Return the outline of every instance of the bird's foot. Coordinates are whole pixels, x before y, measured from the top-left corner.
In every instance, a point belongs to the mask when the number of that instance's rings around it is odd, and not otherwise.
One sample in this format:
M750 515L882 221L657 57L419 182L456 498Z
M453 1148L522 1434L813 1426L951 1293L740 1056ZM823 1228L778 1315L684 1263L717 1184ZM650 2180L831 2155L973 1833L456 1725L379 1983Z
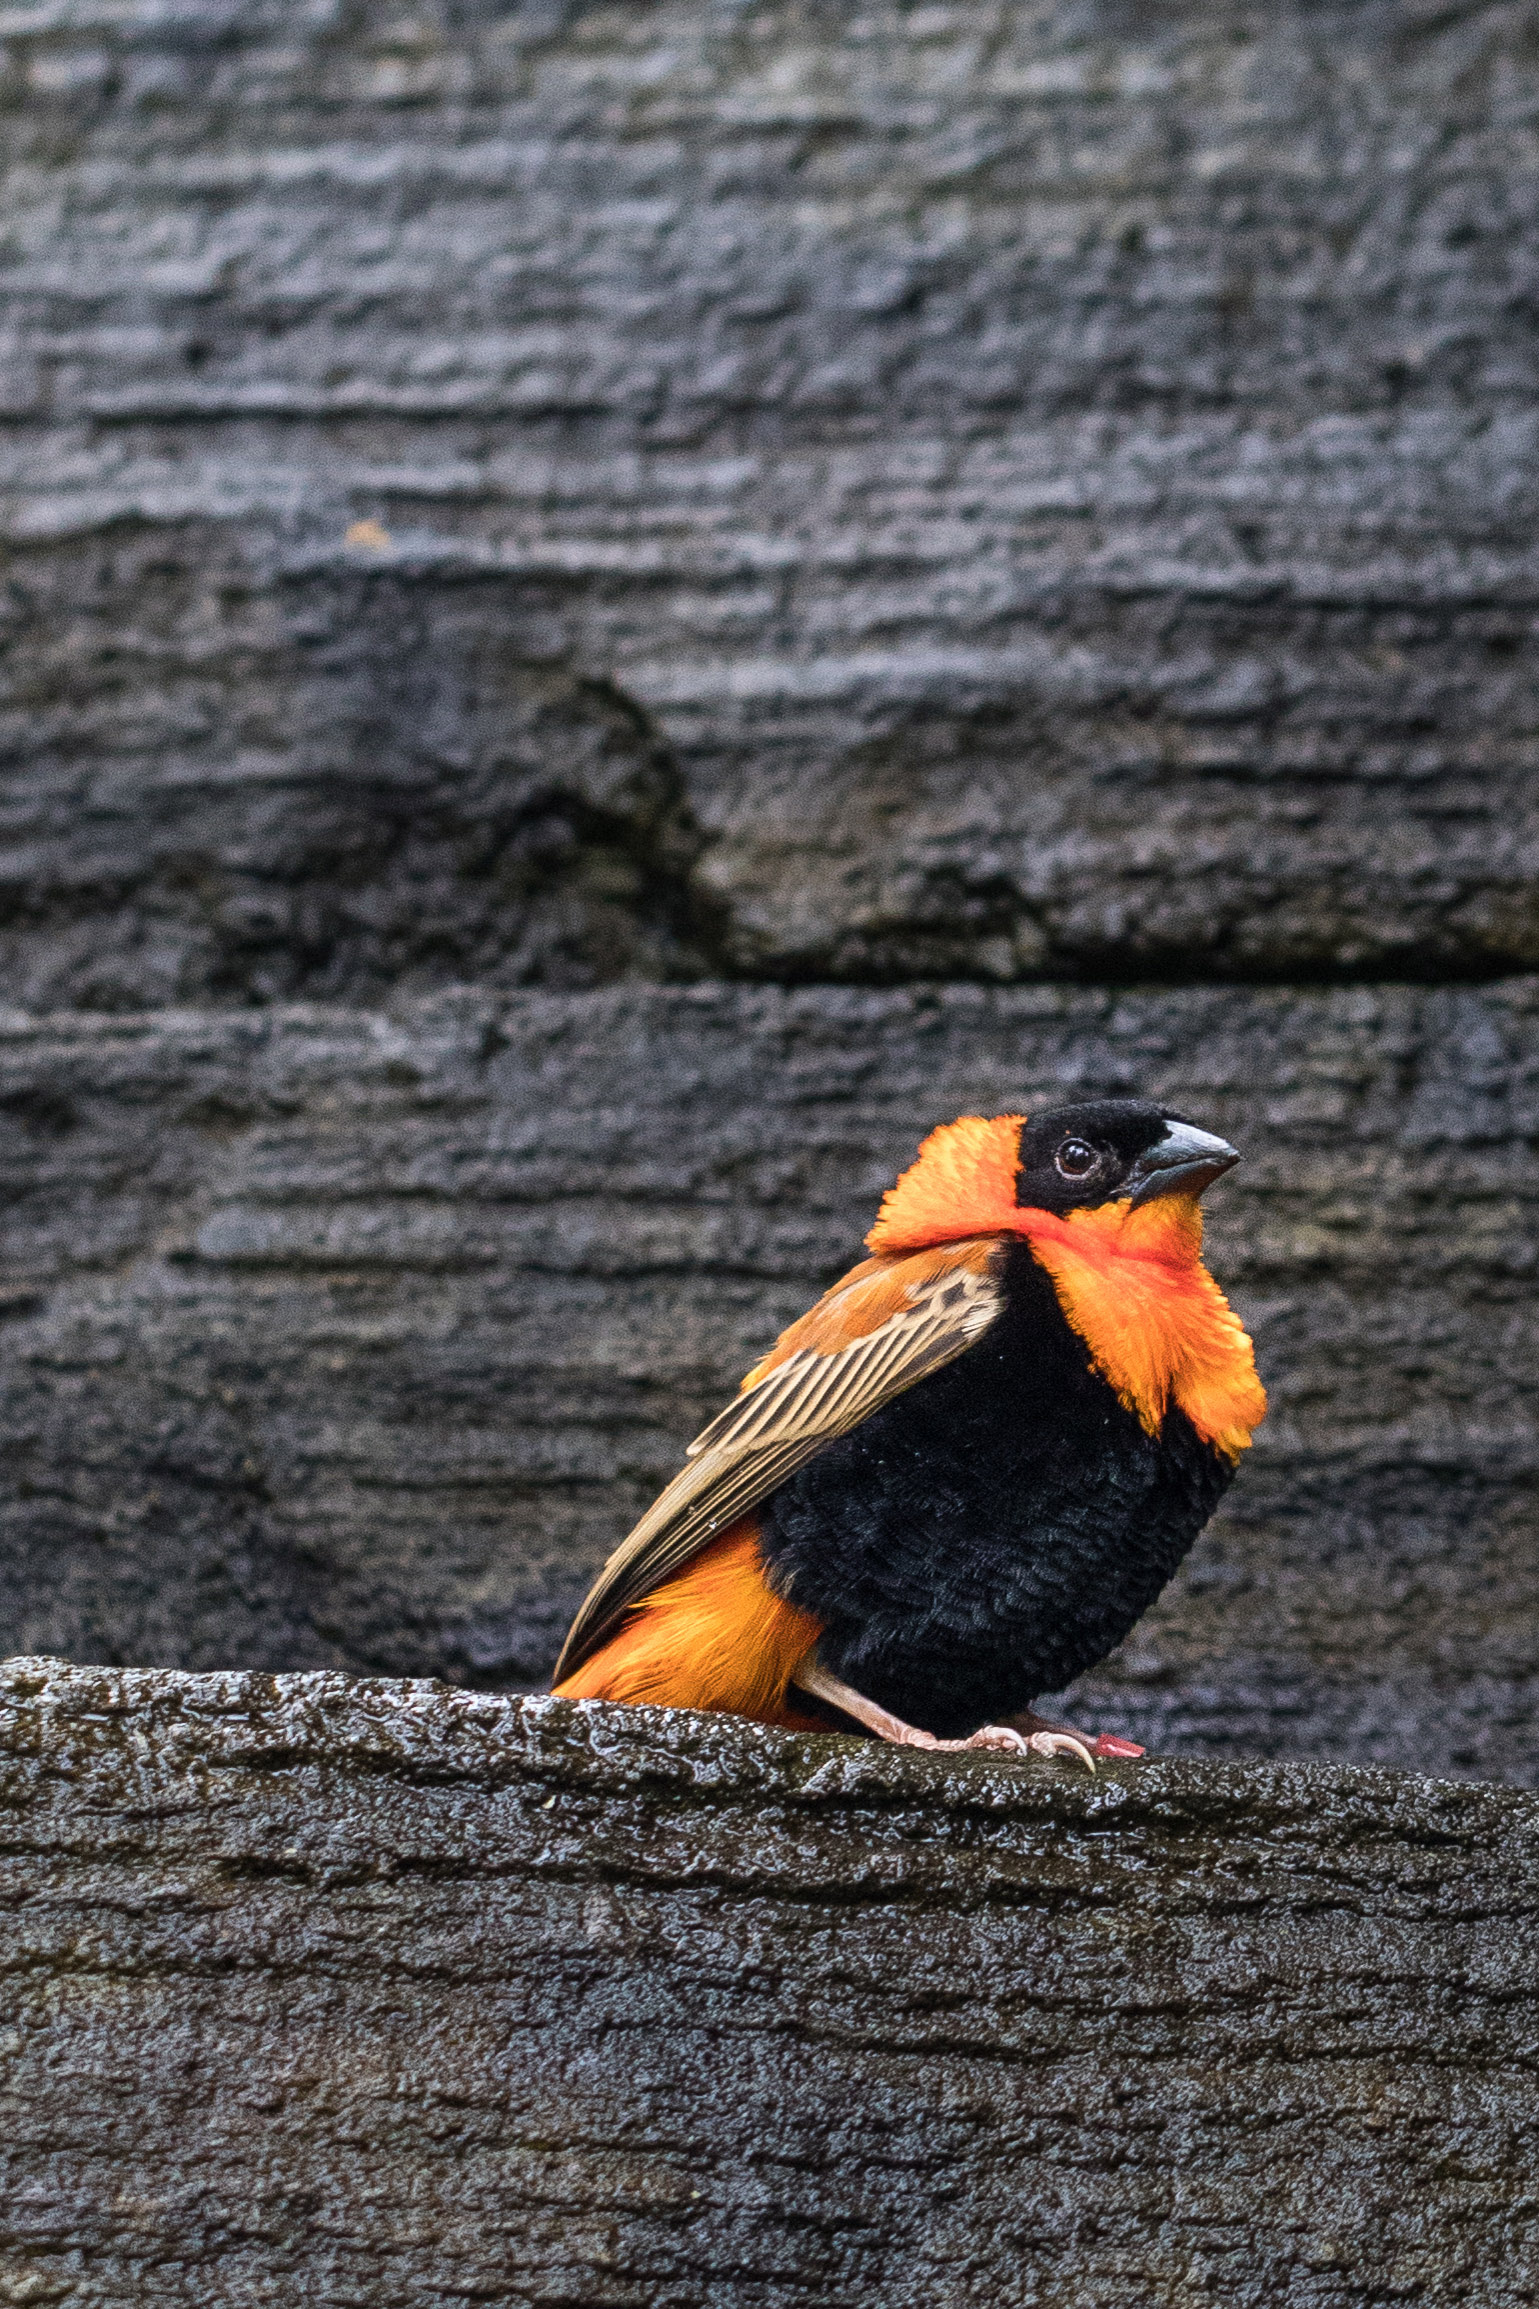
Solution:
M1118 1735L1108 1734L1093 1735L1042 1718L1029 1711L1023 1711L1010 1720L1010 1728L1018 1730L1034 1744L1045 1736L1070 1739L1080 1749L1101 1760L1135 1759L1146 1754L1143 1747Z
M1094 1776L1096 1770L1095 1751L1077 1734L1065 1728L1044 1726L1034 1731L1024 1732L1011 1725L985 1725L966 1739L938 1740L926 1735L922 1744L951 1749L977 1748L1018 1753L1033 1753L1051 1759L1061 1754L1078 1758Z
M904 1721L808 1660L797 1669L792 1682L813 1696L828 1703L892 1744L907 1745L933 1752L978 1749L1022 1755L1037 1754L1050 1759L1062 1753L1076 1756L1094 1776L1096 1766L1092 1750L1079 1735L1063 1727L1044 1725L1031 1718L1032 1729L1022 1730L1010 1725L985 1725L966 1738L945 1739ZM1125 1752L1129 1744L1115 1752Z

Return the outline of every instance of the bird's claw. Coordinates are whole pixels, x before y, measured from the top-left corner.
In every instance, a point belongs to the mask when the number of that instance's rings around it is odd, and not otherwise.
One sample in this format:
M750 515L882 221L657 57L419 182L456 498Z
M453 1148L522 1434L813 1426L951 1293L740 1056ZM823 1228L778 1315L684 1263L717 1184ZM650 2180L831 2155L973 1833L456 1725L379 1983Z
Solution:
M969 1737L953 1744L960 1748L978 1748L1020 1754L1027 1753L1027 1741L1012 1727L1001 1725L985 1725Z
M1093 1777L1097 1770L1095 1759L1089 1747L1077 1736L1066 1731L1040 1730L1025 1737L1023 1744L1029 1750L1048 1758L1061 1754L1074 1756L1083 1763Z
M1086 1744L1072 1732L1046 1729L1024 1734L1010 1725L986 1725L958 1746L1007 1751L1023 1755L1034 1754L1051 1759L1060 1754L1072 1755L1082 1761L1093 1777L1096 1773L1095 1759Z

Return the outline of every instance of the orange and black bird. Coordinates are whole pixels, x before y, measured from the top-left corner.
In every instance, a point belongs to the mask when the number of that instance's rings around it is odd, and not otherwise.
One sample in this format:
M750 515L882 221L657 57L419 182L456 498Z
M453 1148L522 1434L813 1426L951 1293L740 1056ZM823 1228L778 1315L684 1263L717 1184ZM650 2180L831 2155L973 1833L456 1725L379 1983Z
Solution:
M900 1744L1074 1752L1094 1769L1090 1738L1032 1715L1030 1705L1104 1658L1161 1591L1214 1509L1266 1408L1249 1338L1201 1260L1201 1192L1240 1158L1232 1146L1162 1105L1107 1098L1025 1116L965 1117L934 1130L884 1199L862 1261L789 1328L689 1449L688 1462L612 1556L576 1616L556 1671L560 1696L709 1709L794 1728L859 1727ZM1135 1744L1103 1736L1094 1752L1136 1756Z

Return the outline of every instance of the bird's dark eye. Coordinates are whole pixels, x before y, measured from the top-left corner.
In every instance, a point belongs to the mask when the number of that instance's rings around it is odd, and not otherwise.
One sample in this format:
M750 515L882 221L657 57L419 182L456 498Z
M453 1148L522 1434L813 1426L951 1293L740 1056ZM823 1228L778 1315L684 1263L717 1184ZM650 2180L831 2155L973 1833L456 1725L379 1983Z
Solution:
M1082 1139L1070 1138L1063 1143L1056 1153L1055 1164L1060 1173L1068 1179L1082 1179L1096 1167L1099 1158L1094 1148Z

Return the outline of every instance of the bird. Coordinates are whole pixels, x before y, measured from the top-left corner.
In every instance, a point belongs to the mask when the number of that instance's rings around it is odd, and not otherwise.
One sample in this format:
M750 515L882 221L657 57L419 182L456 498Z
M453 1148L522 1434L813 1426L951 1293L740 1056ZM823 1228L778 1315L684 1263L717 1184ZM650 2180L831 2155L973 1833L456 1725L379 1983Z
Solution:
M788 1729L855 1731L902 1746L1077 1758L1141 1756L1136 1742L1057 1723L1032 1709L1115 1649L1164 1587L1214 1510L1267 1408L1250 1338L1202 1261L1202 1193L1241 1159L1235 1146L1163 1104L1128 1097L1080 1100L1035 1114L966 1115L933 1129L883 1199L860 1261L785 1331L688 1449L686 1463L610 1557L577 1612L554 1673L558 1697L713 1710Z

